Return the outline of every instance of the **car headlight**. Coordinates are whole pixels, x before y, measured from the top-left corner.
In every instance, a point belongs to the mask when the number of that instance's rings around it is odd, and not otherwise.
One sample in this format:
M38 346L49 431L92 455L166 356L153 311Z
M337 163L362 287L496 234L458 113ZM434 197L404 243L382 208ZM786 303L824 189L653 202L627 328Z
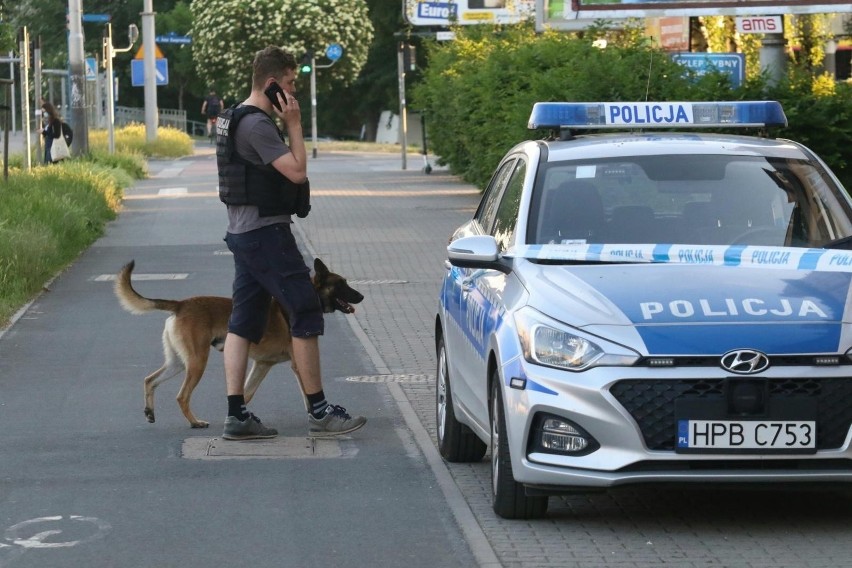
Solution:
M639 355L626 347L586 334L545 316L533 308L525 307L516 312L514 316L525 359L531 363L575 371L582 371L595 366L630 366L639 359Z

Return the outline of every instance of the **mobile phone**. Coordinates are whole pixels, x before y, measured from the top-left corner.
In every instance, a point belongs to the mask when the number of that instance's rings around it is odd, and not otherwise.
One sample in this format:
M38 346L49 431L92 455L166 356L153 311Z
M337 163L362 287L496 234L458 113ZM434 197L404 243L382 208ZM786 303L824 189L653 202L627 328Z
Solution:
M276 109L282 110L278 99L277 95L279 92L286 105L286 95L281 86L276 82L272 82L264 91L264 93Z

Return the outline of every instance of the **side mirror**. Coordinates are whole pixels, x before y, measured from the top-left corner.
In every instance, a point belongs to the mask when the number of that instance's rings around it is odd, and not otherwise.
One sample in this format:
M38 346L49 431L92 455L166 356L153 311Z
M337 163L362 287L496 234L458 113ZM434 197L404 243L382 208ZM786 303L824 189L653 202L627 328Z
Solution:
M493 269L507 274L511 272L511 266L501 257L498 244L494 237L490 236L472 236L459 238L448 245L447 249L449 261L452 265L464 268Z

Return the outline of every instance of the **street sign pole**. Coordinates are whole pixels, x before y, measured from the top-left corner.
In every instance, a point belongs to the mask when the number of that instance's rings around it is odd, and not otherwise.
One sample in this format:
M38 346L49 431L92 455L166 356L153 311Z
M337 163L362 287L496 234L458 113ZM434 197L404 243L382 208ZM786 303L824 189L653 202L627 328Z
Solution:
M142 14L144 54L144 95L145 113L146 141L150 143L155 142L157 135L158 119L156 73L155 52L155 14L153 10L153 0L144 0L144 10Z
M337 44L331 44L326 51L326 57L330 59L331 63L323 65L316 65L316 57L312 55L311 62L311 126L312 148L312 156L315 160L317 156L317 104L316 81L316 70L319 68L331 68L343 54L343 48Z
M115 136L114 117L115 95L115 87L113 75L113 58L116 53L121 53L129 51L133 46L138 36L138 30L135 24L130 25L128 33L129 44L127 48L117 49L113 48L111 22L105 30L104 47L104 57L106 66L107 84L107 114L108 146L110 155L115 153Z
M72 146L72 155L77 156L88 153L88 128L85 104L85 86L84 53L82 21L82 0L69 0L69 27L68 44L69 64L71 121L75 131L75 142Z
M407 170L407 110L405 88L404 42L399 42L398 47L397 60L398 66L399 100L400 107L399 120L399 130L401 146L401 170Z
M312 55L311 62L311 78L310 82L311 92L311 126L312 148L312 158L317 158L317 104L316 81L316 57Z

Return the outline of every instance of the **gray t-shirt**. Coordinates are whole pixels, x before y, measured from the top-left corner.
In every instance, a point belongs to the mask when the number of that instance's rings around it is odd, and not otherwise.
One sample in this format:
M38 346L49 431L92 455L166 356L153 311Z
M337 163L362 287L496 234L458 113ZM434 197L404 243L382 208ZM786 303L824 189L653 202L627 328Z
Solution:
M278 128L266 113L253 113L244 116L239 123L235 136L235 150L244 159L254 164L261 165L267 165L291 151L281 139ZM227 205L229 225L227 231L232 234L243 233L273 224L292 222L290 215L259 217L257 206L247 205L241 206Z

